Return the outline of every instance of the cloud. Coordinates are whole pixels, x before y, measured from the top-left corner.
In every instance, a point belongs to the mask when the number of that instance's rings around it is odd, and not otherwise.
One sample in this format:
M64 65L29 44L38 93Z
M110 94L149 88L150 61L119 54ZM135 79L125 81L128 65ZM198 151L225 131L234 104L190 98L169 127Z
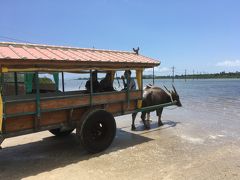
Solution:
M160 66L154 68L154 69L155 72L162 73L170 72L172 70L170 68L166 67L158 67ZM152 68L149 68L144 71L148 72L152 72L154 70Z
M155 71L162 72L170 72L172 70L170 68L166 67L161 67L163 68L159 67L155 69L157 70Z
M240 60L235 60L229 61L231 60L227 60L225 61L219 62L215 65L217 66L222 67L240 67Z

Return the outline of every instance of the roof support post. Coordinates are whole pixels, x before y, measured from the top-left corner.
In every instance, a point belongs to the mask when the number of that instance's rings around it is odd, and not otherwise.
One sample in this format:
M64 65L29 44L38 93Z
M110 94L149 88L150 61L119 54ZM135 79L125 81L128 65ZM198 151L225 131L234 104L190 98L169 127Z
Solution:
M0 109L1 107L0 112L0 131L1 133L5 133L5 124L6 116L5 111L6 113L5 108L6 108L5 105L5 97L4 93L5 95L4 80L4 74L2 71L1 75L1 79L0 84L1 82L0 86L1 84L1 92L0 97L1 95L0 99L1 97L0 106L1 106Z
M142 75L143 71L141 68L140 70L136 70L136 75L138 87L139 90L141 90L141 98L143 95L143 82ZM142 107L142 97L140 101L139 99L137 102L137 107L140 108Z
M18 83L17 72L14 72L14 77L15 91L15 95L18 95Z
M92 106L93 90L93 86L92 75L92 69L90 69L90 106Z
M153 78L152 76L153 80L153 86L155 83L155 71L153 66Z
M127 92L126 90L127 96L127 106L129 109L130 103L130 92L129 87L130 81L130 77L128 74L127 81Z
M60 73L62 74L62 91L65 92L65 88L64 79L64 72Z
M39 123L41 115L40 100L40 92L39 79L38 72L35 72L35 80L36 96L36 110L35 125L35 126L36 131L39 127Z

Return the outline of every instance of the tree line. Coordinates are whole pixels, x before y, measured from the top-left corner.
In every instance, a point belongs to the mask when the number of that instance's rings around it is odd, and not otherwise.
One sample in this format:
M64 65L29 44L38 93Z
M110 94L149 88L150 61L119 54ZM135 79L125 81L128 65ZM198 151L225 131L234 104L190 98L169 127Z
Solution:
M216 79L233 78L240 78L240 72L223 72L225 71L218 73L214 73L196 74L192 74L184 75L186 74L178 75L174 75L174 80L175 79ZM157 79L169 79L173 78L173 76L169 75L165 76L161 76L155 75L154 78ZM153 75L144 75L143 78L146 79L152 79L153 77Z

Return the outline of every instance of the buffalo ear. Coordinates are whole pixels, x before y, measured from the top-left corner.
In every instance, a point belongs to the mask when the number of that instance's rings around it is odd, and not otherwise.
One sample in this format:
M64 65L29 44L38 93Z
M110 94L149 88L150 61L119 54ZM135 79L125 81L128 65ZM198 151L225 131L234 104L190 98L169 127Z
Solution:
M147 89L153 87L151 86L153 85L150 84L146 85L146 87Z

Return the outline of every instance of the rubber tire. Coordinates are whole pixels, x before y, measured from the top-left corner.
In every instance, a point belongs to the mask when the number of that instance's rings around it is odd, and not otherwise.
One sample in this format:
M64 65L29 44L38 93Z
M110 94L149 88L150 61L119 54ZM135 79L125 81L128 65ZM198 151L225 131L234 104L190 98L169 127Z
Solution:
M57 129L52 129L48 131L50 132L54 135L58 137L62 137L70 135L73 131L75 129L71 129L63 131L62 132L61 128L55 128Z
M116 123L114 118L112 114L104 110L98 109L99 110L94 110L88 113L87 114L81 122L80 129L79 133L77 134L84 148L90 153L97 153L103 151L109 147L114 139L116 134Z

